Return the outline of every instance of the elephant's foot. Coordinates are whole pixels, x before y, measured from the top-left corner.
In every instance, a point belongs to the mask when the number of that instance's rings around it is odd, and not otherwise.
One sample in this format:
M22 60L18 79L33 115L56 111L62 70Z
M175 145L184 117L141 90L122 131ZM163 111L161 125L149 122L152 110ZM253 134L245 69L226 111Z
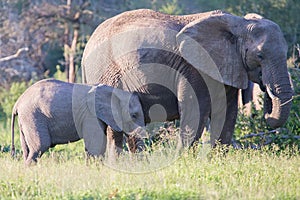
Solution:
M86 166L89 166L95 163L97 167L98 166L102 166L103 164L104 157L102 155L98 156L97 156L90 154L87 150L86 152L86 157L85 162Z

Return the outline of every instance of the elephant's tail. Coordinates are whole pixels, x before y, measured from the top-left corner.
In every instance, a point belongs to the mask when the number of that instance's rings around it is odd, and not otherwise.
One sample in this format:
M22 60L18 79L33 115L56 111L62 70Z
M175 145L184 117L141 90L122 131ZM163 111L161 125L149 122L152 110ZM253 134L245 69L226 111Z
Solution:
M11 151L11 156L13 157L15 156L15 152L14 137L14 131L15 117L18 115L17 110L14 106L12 113L11 120L11 134L12 138Z

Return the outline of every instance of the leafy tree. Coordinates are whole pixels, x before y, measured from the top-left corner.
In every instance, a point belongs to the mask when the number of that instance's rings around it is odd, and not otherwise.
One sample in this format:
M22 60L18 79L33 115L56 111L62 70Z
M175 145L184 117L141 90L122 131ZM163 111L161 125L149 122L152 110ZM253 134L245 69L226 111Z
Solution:
M13 82L9 90L2 88L0 90L0 110L2 110L2 112L0 115L2 118L1 120L5 121L4 125L8 125L10 122L10 120L9 120L11 116L13 107L15 103L21 94L27 89L28 85L31 85L31 83L21 82Z
M178 2L177 0L172 0L174 1L168 2L164 5L162 5L162 7L158 10L164 13L169 14L178 15L183 13L183 9L179 7Z

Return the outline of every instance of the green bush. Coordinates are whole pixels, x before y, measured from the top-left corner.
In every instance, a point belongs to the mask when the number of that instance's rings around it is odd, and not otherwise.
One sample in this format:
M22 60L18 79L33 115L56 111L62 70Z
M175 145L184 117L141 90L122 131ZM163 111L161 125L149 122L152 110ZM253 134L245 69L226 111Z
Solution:
M23 82L13 82L9 90L2 88L0 90L0 116L2 117L1 119L2 121L3 119L5 127L10 121L10 119L13 107L15 103L19 97L28 87L28 86L32 84L31 80L29 83Z
M291 76L293 83L294 89L294 93L293 102L289 119L286 125L286 128L295 134L300 135L300 70L295 68L291 68L290 71Z
M292 147L296 145L300 150L300 137L299 139L300 131L300 115L299 117L300 109L300 71L296 69L289 69L293 83L294 89L294 95L290 115L285 125L281 128L273 130L265 123L264 117L263 110L256 110L253 104L252 109L251 116L246 116L243 112L239 111L239 112L235 129L234 139L244 146L249 147L266 145L277 144L282 150L288 146ZM263 101L262 96L260 102L261 104Z
M61 68L61 66L59 65L56 66L56 71L53 75L53 78L58 79L56 80L67 81L66 75Z

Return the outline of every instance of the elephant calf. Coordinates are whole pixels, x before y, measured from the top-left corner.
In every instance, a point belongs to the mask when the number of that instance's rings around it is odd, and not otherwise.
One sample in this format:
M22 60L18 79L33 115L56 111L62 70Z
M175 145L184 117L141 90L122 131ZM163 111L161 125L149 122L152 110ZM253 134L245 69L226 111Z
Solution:
M36 162L38 157L50 148L58 144L65 144L71 142L77 141L82 138L84 139L85 148L88 154L96 156L104 155L106 148L107 140L105 132L108 125L115 131L122 133L123 132L131 136L137 134L144 134L144 116L139 98L135 93L131 93L104 85L93 86L78 84L73 84L51 79L45 79L36 83L26 90L19 98L14 106L12 113L12 124L11 128L12 134L12 155L14 155L15 148L14 145L14 126L15 116L18 115L19 122L21 143L25 164L29 165L32 161Z

